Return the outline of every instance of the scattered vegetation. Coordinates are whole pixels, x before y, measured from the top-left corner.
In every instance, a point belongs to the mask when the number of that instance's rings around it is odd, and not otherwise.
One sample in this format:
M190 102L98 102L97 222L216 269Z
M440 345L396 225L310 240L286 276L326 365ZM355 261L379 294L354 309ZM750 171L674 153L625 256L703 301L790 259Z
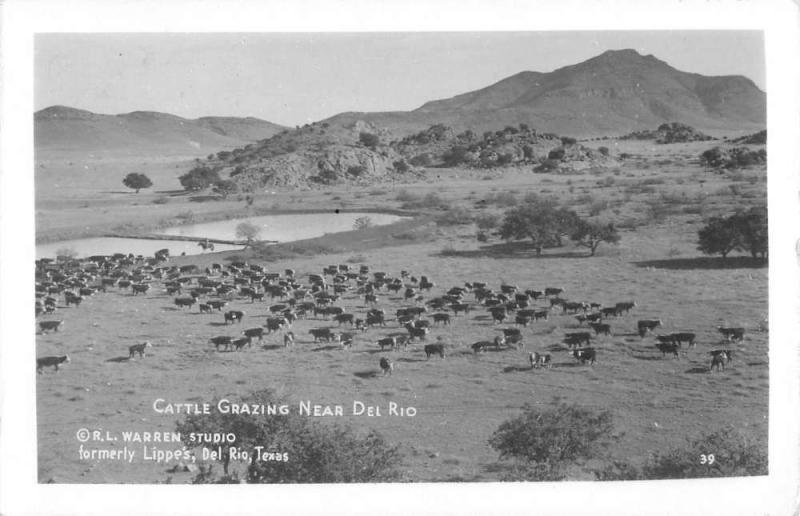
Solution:
M286 454L283 460L253 460L246 469L245 479L247 483L324 483L385 482L399 479L398 467L402 458L398 448L389 444L379 433L373 431L363 434L355 431L350 426L318 423L311 418L290 410L277 411L273 414L224 414L214 411L210 414L190 415L177 424L177 430L184 438L184 444L189 448L199 447L198 443L190 441L188 436L192 433L234 433L237 438L237 450L248 452L252 458L270 452ZM218 459L223 468L223 478L209 478L208 471L203 471L202 483L238 481L238 472L230 471L229 447L222 447L222 456ZM279 407L286 404L271 391L265 390L251 394L242 401L247 404L255 404L267 407Z
M608 411L594 411L574 405L562 404L554 408L538 409L530 405L525 405L520 416L506 421L495 431L489 441L490 446L499 452L500 460L511 459L514 463L510 471L510 479L519 480L561 480L565 478L565 468L603 453L616 438L613 434L613 415Z
M183 188L187 191L201 191L219 182L221 179L217 171L205 166L199 166L180 176L179 180Z
M724 149L717 146L703 152L700 156L700 160L702 164L710 168L719 169L732 169L745 168L753 166L766 164L767 156L765 149L753 150L746 147L736 147L729 149Z
M703 141L712 140L713 138L697 130L690 126L676 122L662 124L654 131L650 130L636 131L620 137L620 139L653 140L657 143L664 144L695 141Z

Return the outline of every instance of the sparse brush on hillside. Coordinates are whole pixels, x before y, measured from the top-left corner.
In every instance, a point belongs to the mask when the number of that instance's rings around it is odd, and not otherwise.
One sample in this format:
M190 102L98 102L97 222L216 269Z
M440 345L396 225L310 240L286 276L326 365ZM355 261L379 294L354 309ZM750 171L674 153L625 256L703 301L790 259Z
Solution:
M699 131L688 125L675 122L662 124L655 130L646 130L633 132L623 136L619 139L654 140L658 143L663 144L696 141L703 141L712 140L713 138Z
M718 169L728 169L745 168L753 166L766 164L767 158L767 154L765 149L752 150L745 147L736 147L729 149L724 149L720 147L714 147L703 152L700 156L700 160L702 164L708 167Z
M587 459L603 454L606 448L619 437L613 435L614 427L612 414L608 411L595 411L574 405L563 404L555 408L537 408L530 405L524 405L521 415L502 423L489 440L491 447L498 451L500 460L512 459L513 465L509 471L507 480L520 480L549 481L563 480L566 475L565 470L568 466L581 463Z
M249 483L324 483L383 482L397 480L399 476L398 468L402 457L397 447L390 444L376 431L358 432L349 426L319 423L312 418L290 410L288 405L270 390L254 392L242 400L243 404L274 408L275 413L255 415L213 412L209 414L189 415L176 426L188 448L197 448L199 444L188 439L192 433L233 433L236 437L237 450L248 452L254 459L246 469L245 480ZM228 446L222 446L222 456L217 460L222 464L224 477L238 479L237 472L230 471L231 458ZM255 460L263 454L280 453L281 460ZM212 483L218 481L204 472L202 483Z

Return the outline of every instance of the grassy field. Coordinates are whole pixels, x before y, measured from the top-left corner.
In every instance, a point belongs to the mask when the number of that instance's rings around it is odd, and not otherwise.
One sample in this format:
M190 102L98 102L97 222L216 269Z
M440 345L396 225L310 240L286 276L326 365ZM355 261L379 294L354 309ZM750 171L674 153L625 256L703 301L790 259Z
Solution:
M242 352L216 352L207 339L262 325L268 304L238 299L229 308L247 311L243 325L225 326L221 315L178 310L160 287L140 297L114 289L87 299L79 308L60 307L50 319L64 319L62 331L37 337L37 356L69 354L72 361L55 374L50 369L38 377L37 394L40 481L93 483L98 482L187 482L191 473L166 473L168 465L139 461L129 464L78 460L75 432L80 427L115 431L173 431L178 417L156 414L151 407L156 397L178 402L209 402L221 396L235 397L270 387L291 401L351 406L354 400L385 407L390 402L417 408L416 417L343 417L355 427L377 429L391 442L399 444L404 455L403 478L412 481L484 481L501 479L503 471L487 441L500 423L518 414L523 403L545 406L563 402L612 411L620 439L609 452L612 457L641 464L651 452L676 446L706 430L734 424L756 441L767 443L768 335L762 329L767 313L767 269L730 256L727 268L719 260L700 257L695 238L705 216L730 213L735 207L766 202L764 169L720 174L701 169L693 160L709 143L667 145L601 141L613 151L634 154L616 169L587 170L575 175L532 174L519 168L502 171L431 169L426 180L411 184L258 194L252 208L235 199L200 203L165 193L186 163L167 162L148 170L157 192L121 193L122 164L108 166L109 184L82 183L62 194L53 190L51 174L61 166L53 163L36 173L38 236L46 240L56 234L87 234L115 225L154 226L190 208L199 219L228 217L251 210L330 208L407 208L433 190L448 206L497 213L531 193L558 198L581 213L616 220L623 236L619 246L601 245L597 256L588 259L586 249L553 249L538 258L523 245L508 246L496 241L477 243L474 225L436 225L448 211L420 209L428 214L401 225L325 237L259 252L237 253L276 272L291 266L302 279L332 263L369 264L373 271L426 275L437 284L427 299L467 281L485 281L495 290L504 282L526 288L564 287L564 298L612 304L635 299L637 306L630 314L611 320L613 335L597 337L598 361L594 366L579 366L560 342L565 331L578 331L572 315L557 315L523 329L525 350L508 349L473 355L469 344L500 334L484 308L456 317L452 326L434 328L427 341L441 337L450 349L446 359L426 359L419 342L402 351L381 352L376 338L405 331L394 322L358 335L350 352L312 342L307 330L336 324L314 317L294 323L297 346L285 349L276 335ZM698 334L697 348L684 349L679 358L663 358L654 346L655 338L636 335L636 319L661 318L665 326L655 332L692 331ZM708 374L709 349L721 346L716 326L744 326L748 332L730 369ZM528 370L528 351L552 352L555 363L551 370ZM148 339L155 346L146 358L127 360L127 346ZM173 263L226 263L230 253L177 259ZM351 294L338 303L351 312L365 313L364 300ZM404 300L381 291L381 305L391 317ZM390 355L397 367L392 377L379 374L378 359ZM170 199L162 205L152 202L165 194ZM587 478L585 472L574 471L574 478ZM75 165L72 178L83 177Z

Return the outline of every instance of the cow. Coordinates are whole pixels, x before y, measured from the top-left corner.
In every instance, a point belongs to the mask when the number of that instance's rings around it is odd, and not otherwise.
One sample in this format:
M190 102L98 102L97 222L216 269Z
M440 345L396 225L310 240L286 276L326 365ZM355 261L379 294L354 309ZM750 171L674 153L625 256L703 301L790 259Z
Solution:
M521 330L518 328L505 328L500 330L504 333L504 337L519 336L521 335Z
M396 337L386 337L378 340L376 345L380 346L381 350L388 346L391 350L397 347Z
M242 319L246 315L244 311L231 310L224 314L224 320L226 325L229 321L233 324L234 321L241 323Z
M208 341L214 345L218 352L220 346L225 346L226 350L229 348L233 339L229 336L216 336L218 337L213 337Z
M352 326L354 323L354 314L344 313L335 315L334 320L340 325L346 323Z
M322 339L325 339L327 343L334 339L334 335L330 328L316 328L308 331L314 338L314 342L322 341Z
M251 339L248 337L242 337L244 338L239 338L234 340L233 339L231 343L235 350L237 351L241 350L245 345L250 346L251 346Z
M392 374L394 365L392 361L386 357L382 357L379 362L379 364L383 372L384 376L388 373L390 375Z
M743 341L744 337L745 329L739 327L735 328L727 327L717 327L718 331L729 341Z
M444 344L439 343L435 344L428 344L424 346L424 351L428 360L432 354L438 354L443 360L445 357L445 348Z
M190 307L196 303L196 302L195 298L191 297L187 298L175 298L174 300L174 304L180 308L186 307Z
M672 344L676 342L675 339L672 334L668 334L670 335L657 335L656 338L657 342L663 344Z
M205 303L210 307L219 311L221 311L221 308L225 307L229 304L228 303L227 301L219 300L212 300Z
M208 304L202 303L198 305L199 307L199 311L201 314L204 313L212 313L212 307Z
M551 354L543 354L536 352L529 352L529 358L530 368L532 369L540 367L551 367L552 365Z
M264 299L264 293L262 292L251 292L250 297L251 299L251 303L253 303L257 300L259 301L263 301Z
M284 334L283 339L284 347L289 347L290 345L294 345L294 333L290 331Z
M601 308L600 313L601 317L616 317L620 315L620 313L616 307L603 307L605 308Z
M37 358L37 373L41 374L44 367L53 366L56 372L61 364L71 362L67 354L63 356L49 356Z
M719 349L708 352L711 354L712 358L711 364L709 368L709 373L716 367L717 371L719 371L720 367L724 370L727 364L731 362L733 357L733 351L725 349Z
M442 323L445 325L449 325L450 323L450 314L444 313L435 313L432 315L434 324L438 323Z
M470 308L469 304L465 303L451 303L450 306L456 316L459 312L463 312L468 315Z
M536 300L540 299L543 295L543 291L531 290L526 290L525 293L526 295L535 300Z
M144 294L145 293L150 289L150 285L146 283L142 283L138 284L131 284L132 292L134 296L140 293Z
M495 309L491 310L492 320L497 323L502 323L507 317L507 313L504 306L502 309Z
M373 294L365 294L364 299L365 304L369 304L374 305L378 303L378 299L377 295Z
M587 304L583 302L570 302L566 301L561 305L564 313L576 313L579 311L583 311L585 312L588 308Z
M75 294L69 291L65 291L65 295L66 307L73 303L75 306L79 306L83 300L83 297Z
M42 333L46 333L49 331L58 331L60 327L63 323L63 319L58 321L43 321L39 322L39 326Z
M360 318L356 318L358 319L355 319L354 324L355 329L364 332L367 330L367 326L364 320Z
M264 326L267 330L268 334L279 331L285 327L289 326L288 320L284 317L269 317Z
M253 328L247 329L241 333L249 339L258 338L259 341L262 341L264 334L264 327Z
M636 306L636 301L629 301L627 302L620 302L616 303L615 308L618 314L623 313L621 312L629 313L630 310Z
M561 294L564 290L563 288L551 287L546 287L544 293L545 297L548 297Z
M532 319L529 317L523 316L518 314L515 318L515 324L527 327L530 323Z
M513 334L509 335L504 339L509 346L513 346L516 350L517 349L524 347L523 338L522 334Z
M146 349L152 347L151 343L149 341L145 341L145 342L129 346L129 359L134 357L137 352L142 359L145 355Z
M533 317L534 321L541 319L548 320L549 314L549 310L545 309L541 309L543 310L535 310L533 313Z
M366 317L365 326L372 326L376 325L385 326L385 319L383 313L368 313Z
M354 338L354 334L350 333L343 332L339 334L339 341L343 349L348 350L352 345Z
M427 335L430 331L429 328L418 328L414 326L409 323L404 327L408 330L410 340L417 338L421 340L425 340Z
M651 319L649 320L639 320L637 323L637 327L640 337L644 337L647 333L658 327L662 326L662 320Z
M498 351L501 346L505 344L505 338L498 336L492 341L480 341L473 344L471 346L473 353L477 354L477 353L485 350L490 346L494 346Z
M668 343L660 342L655 345L662 353L662 357L665 357L667 353L672 353L675 357L679 357L678 348L679 350L679 345L674 342Z
M610 335L611 333L610 325L605 323L590 323L590 325L595 332L595 335L598 335L602 333L605 335Z
M584 364L589 361L591 366L596 362L596 350L593 348L585 348L581 349L577 349L572 352L574 358Z
M600 313L591 313L585 315L585 320L591 322L600 322L602 319L602 314Z
M575 332L573 333L566 333L564 338L564 342L570 347L579 347L583 342L588 346L590 344L591 334L588 332Z
M680 332L678 333L674 333L670 334L674 341L680 345L686 342L688 346L697 346L695 341L696 337L695 333L687 332Z

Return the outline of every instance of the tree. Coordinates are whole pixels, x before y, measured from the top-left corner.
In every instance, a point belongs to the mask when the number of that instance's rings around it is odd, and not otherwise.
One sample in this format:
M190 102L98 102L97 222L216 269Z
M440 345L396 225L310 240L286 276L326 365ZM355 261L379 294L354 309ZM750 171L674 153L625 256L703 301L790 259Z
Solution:
M254 459L246 468L245 480L249 483L309 483L382 482L396 480L399 475L397 468L401 459L398 447L388 444L378 432L358 433L349 426L319 423L315 419L291 410L291 406L267 389L253 393L236 403L242 406L266 407L260 414L241 414L225 413L215 410L208 414L191 414L178 424L177 428L187 448L197 448L205 444L190 440L191 433L232 434L236 436L236 450L247 453ZM222 464L225 476L216 482L238 479L238 472L230 470L231 459L229 445L221 446L222 455L216 459ZM281 460L258 460L261 454L281 455ZM198 480L212 483L206 468L202 473L206 477ZM213 405L218 406L218 399Z
M128 173L123 180L123 184L129 188L136 190L137 195L141 188L148 188L152 186L152 182L145 174L137 173Z
M581 220L576 225L571 237L578 245L586 247L590 249L590 256L595 256L596 250L600 243L604 242L612 244L617 244L620 240L620 236L616 228L613 223L603 224L598 222Z
M573 212L564 208L556 208L554 202L542 202L525 204L506 211L499 232L502 238L508 240L517 240L530 238L533 245L540 256L543 248L562 245L562 236L570 232L578 216Z
M377 135L367 132L360 132L359 137L359 142L363 145L373 150L379 145L380 141L379 137Z
M445 165L450 167L458 165L466 160L466 157L469 151L467 147L460 145L455 145L448 151L447 151L442 155L442 159Z
M404 173L410 170L410 168L408 164L403 158L399 160L393 162L393 167L396 172L400 173Z
M238 190L238 186L236 182L232 180L228 179L229 180L220 180L215 183L213 188L214 192L220 195L225 198L232 193L234 193Z
M710 219L707 225L698 231L699 242L698 249L705 254L720 254L724 258L733 250L738 250L750 253L754 259L758 258L765 259L768 251L768 235L767 212L766 207L754 207L747 211L739 211L728 217L714 217Z
M721 254L724 259L730 252L736 248L738 243L737 236L737 232L727 219L722 217L714 217L709 220L707 225L698 231L699 242L698 249L708 255Z
M238 224L236 228L236 237L242 239L246 239L246 246L250 246L258 237L261 231L261 228L249 221L245 221Z
M598 455L615 439L613 435L613 415L608 411L597 412L574 405L563 404L554 408L539 409L527 404L523 407L521 416L503 422L493 434L489 441L490 446L499 452L500 459L512 459L518 461L523 467L520 471L525 476L537 480L558 480L564 477L563 471L564 467Z
M216 171L204 166L200 166L193 169L179 177L179 181L186 191L198 191L203 190L221 181L221 179Z

